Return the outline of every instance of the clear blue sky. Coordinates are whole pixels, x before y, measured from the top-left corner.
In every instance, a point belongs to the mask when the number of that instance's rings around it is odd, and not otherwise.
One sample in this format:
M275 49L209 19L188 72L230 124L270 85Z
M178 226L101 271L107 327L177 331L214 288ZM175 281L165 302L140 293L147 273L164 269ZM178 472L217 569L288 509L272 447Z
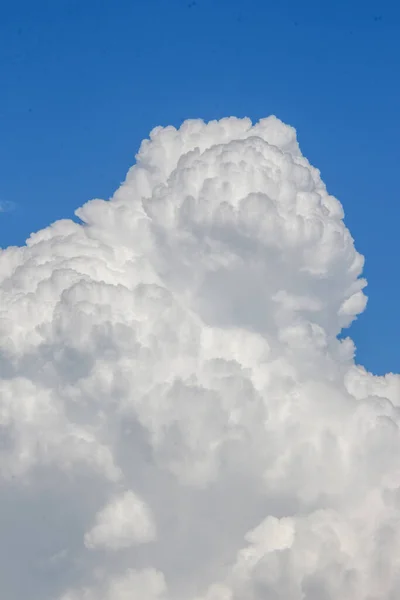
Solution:
M368 310L350 331L358 347L358 360L377 373L400 370L399 268L400 176L400 6L395 0L375 2L356 0L331 2L247 0L38 0L2 0L0 11L0 202L14 204L14 209L0 215L0 245L23 244L29 233L60 217L72 217L74 209L92 197L109 197L125 176L141 141L155 125L179 124L188 117L217 118L230 115L248 116L254 120L272 113L297 128L302 151L321 171L330 192L341 200L358 250L365 254L369 301Z

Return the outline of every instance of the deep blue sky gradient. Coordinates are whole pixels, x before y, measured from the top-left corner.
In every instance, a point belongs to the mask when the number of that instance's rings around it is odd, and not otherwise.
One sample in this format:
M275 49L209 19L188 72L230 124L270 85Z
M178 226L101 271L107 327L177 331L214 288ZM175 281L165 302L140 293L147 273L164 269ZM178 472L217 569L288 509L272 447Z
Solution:
M23 244L29 234L59 218L72 217L74 209L93 197L109 198L133 163L140 142L155 125L178 125L186 118L212 119L232 115L256 119L273 113L296 128L303 153L320 169L330 192L340 198L358 250L366 255L369 303L367 311L350 330L358 348L358 360L377 373L400 370L399 268L400 90L400 6L395 0L375 2L352 1L329 3L312 1L224 0L37 0L2 0L0 16L0 201L15 208L0 215L0 246Z

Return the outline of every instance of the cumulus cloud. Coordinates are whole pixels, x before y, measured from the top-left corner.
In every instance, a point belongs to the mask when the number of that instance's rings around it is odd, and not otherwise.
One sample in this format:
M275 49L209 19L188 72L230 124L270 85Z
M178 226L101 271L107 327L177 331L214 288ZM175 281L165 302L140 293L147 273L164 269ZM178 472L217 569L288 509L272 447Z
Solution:
M103 547L115 550L127 547L136 544L144 543L152 541L156 538L156 529L151 515L147 506L131 490L123 494L112 499L96 516L96 522L94 526L85 536L85 543L88 548L99 548Z
M93 200L76 211L81 223L63 220L31 235L24 247L6 249L0 253L0 532L0 578L4 598L15 600L392 600L400 594L400 499L399 434L400 376L393 374L378 378L355 363L353 341L337 337L365 308L363 261L343 220L343 207L327 190L317 169L301 154L294 129L271 116L253 125L250 120L230 118L208 123L187 120L180 128L156 128L143 143L124 183L109 201Z

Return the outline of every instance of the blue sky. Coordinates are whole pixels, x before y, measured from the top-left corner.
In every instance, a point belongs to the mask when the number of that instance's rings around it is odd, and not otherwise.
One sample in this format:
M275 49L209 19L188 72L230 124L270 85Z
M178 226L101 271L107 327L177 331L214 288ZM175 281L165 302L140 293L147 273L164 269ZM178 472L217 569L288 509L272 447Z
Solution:
M208 0L49 0L4 2L0 13L0 126L0 202L8 209L0 215L0 246L23 244L28 234L59 218L72 217L74 209L92 197L108 198L125 176L141 141L155 125L179 124L186 118L200 117L207 120L230 115L247 116L255 120L273 113L296 128L303 153L319 168L330 192L344 203L346 221L356 241L357 249L366 255L369 308L350 331L358 347L357 360L375 372L400 371L400 337L398 260L400 255L399 149L400 129L400 9L397 2L287 2Z

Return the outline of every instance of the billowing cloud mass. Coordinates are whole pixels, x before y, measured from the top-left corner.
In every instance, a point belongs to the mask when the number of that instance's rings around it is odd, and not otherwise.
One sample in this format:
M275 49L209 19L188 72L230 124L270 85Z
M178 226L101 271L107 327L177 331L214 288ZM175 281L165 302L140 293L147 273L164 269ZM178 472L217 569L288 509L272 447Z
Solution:
M156 538L155 527L146 507L141 500L137 498L133 492L129 491L116 498L109 504L97 515L96 524L92 530L85 537L85 542L87 547L92 548L104 546L115 550L129 546L138 543L143 543L152 541Z
M400 598L400 376L375 377L355 363L353 341L337 337L365 308L363 262L344 223L341 203L328 193L318 171L301 154L294 129L271 116L254 125L247 119L228 118L217 122L187 121L179 128L156 128L142 144L135 164L111 200L92 200L77 211L81 224L64 219L31 236L25 247L4 249L0 257L0 386L0 597L10 600L394 600Z

